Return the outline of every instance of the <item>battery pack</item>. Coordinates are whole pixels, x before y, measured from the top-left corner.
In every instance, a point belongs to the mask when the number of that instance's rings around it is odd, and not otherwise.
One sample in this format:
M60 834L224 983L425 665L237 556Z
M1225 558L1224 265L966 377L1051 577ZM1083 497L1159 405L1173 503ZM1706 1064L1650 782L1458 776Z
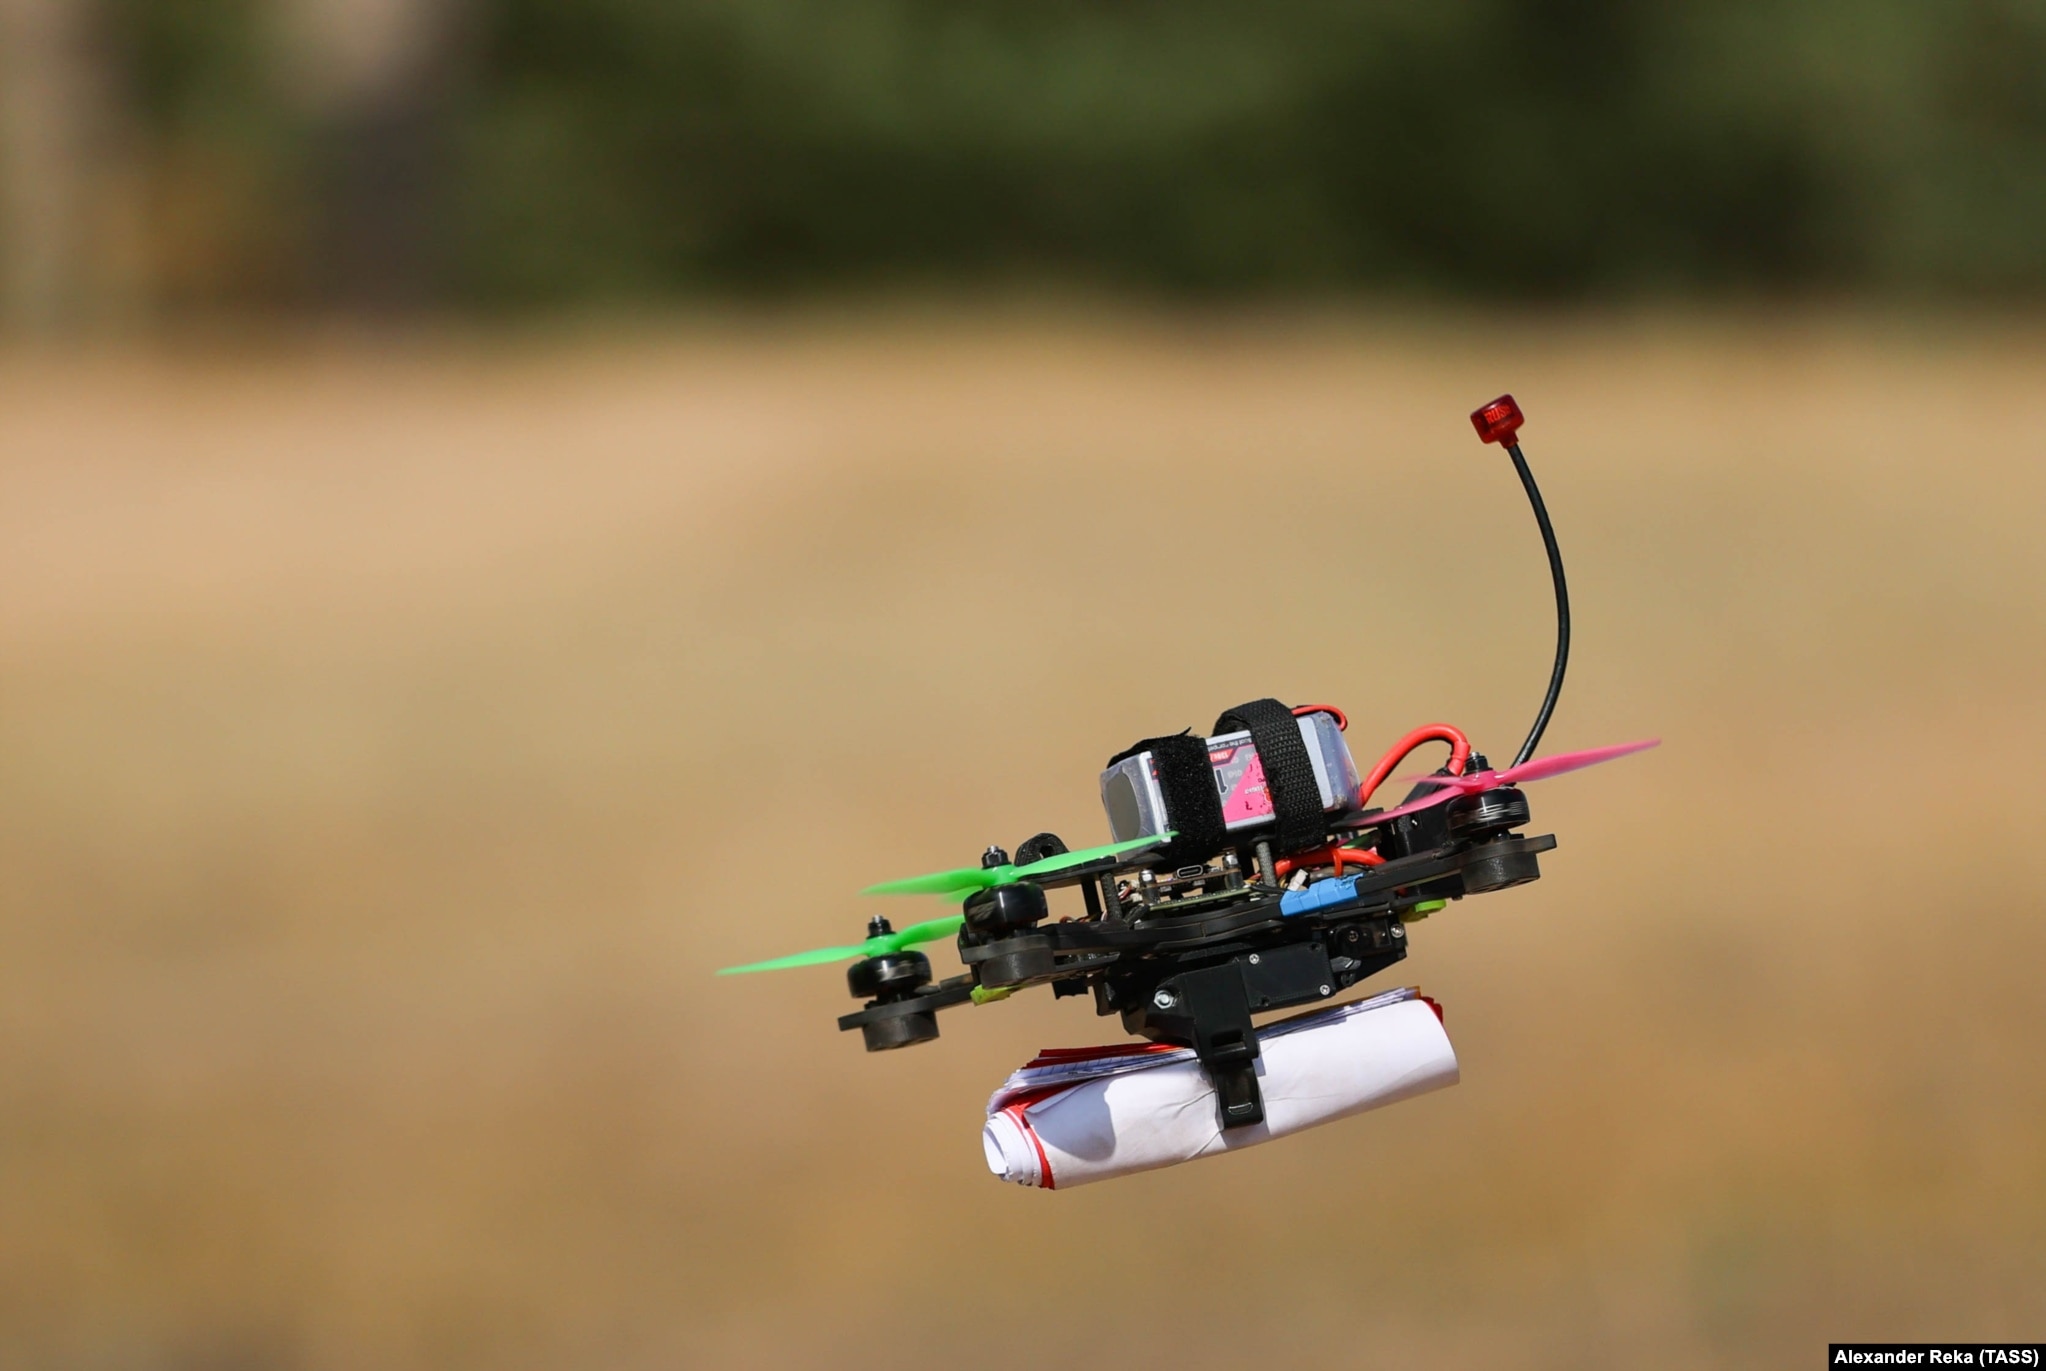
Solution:
M1276 821L1260 757L1248 730L1221 734L1204 740L1227 832L1233 833L1268 827ZM1119 760L1101 773L1101 795L1114 839L1119 842L1176 830L1152 751L1145 750ZM1322 811L1338 814L1354 807L1360 779L1338 723L1329 713L1316 711L1295 718L1313 770Z

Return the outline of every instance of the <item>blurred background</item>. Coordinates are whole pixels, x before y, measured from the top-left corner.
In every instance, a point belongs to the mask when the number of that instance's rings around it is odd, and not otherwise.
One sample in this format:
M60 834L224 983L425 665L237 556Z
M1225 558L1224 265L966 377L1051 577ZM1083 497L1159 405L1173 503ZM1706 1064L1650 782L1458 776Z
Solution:
M2046 689L2046 6L2031 0L1158 4L903 0L0 0L0 1365L114 1371L1114 1364L1567 1368L1815 1366L1827 1340L2046 1337L2046 931L2035 874ZM1465 1070L1458 1088L1240 1155L1057 1195L995 1183L976 1140L986 1094L1036 1049L1114 1040L1113 1025L1042 995L947 1015L938 1045L868 1058L831 1020L853 1006L834 970L713 981L713 968L858 936L869 881L964 862L1042 829L1103 841L1094 776L1111 751L1263 694L1343 705L1360 758L1437 717L1510 754L1542 692L1553 629L1539 542L1509 467L1463 416L1510 388L1571 569L1578 646L1550 749L1662 735L1662 750L1533 790L1536 830L1559 835L1542 882L1436 914L1392 974L1442 1000Z

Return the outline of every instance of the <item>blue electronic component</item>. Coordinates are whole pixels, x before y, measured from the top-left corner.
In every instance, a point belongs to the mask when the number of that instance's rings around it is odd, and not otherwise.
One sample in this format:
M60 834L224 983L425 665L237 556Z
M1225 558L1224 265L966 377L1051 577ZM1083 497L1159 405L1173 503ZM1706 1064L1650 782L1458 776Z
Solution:
M1351 876L1318 881L1299 890L1287 891L1281 898L1281 912L1284 917L1319 911L1352 902L1356 899L1356 885L1359 877Z

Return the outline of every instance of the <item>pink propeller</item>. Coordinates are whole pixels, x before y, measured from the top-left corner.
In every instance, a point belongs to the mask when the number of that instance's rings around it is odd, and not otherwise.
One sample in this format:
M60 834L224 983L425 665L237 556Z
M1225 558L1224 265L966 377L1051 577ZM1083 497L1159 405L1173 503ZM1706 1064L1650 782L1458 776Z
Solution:
M1366 826L1376 826L1453 800L1461 796L1501 786L1553 777L1657 746L1659 738L1589 749L1540 758L1500 771L1490 769L1458 776L1440 776L1432 775L1403 778L1406 783L1427 783L1442 787L1425 797L1372 816Z

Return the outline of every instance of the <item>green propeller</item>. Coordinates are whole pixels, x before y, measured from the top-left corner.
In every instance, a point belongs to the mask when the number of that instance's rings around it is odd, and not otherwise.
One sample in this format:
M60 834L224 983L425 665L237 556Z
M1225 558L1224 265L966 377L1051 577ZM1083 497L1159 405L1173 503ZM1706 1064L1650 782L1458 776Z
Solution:
M963 924L964 915L953 915L912 925L901 930L878 934L857 945L816 949L765 961L722 969L715 973L720 975L749 973L832 963L851 959L897 953L918 944L931 942L955 935Z
M866 888L861 894L961 894L1049 874L1109 857L1164 843L1175 835L1167 833L1063 853L1023 865L1003 864L990 867L963 868L880 883Z
M1011 864L954 870L883 883L868 888L864 894L938 894L960 898L976 890L1012 883L1163 843L1174 835L1168 833L1061 854L1019 866ZM720 969L716 975L742 974L816 965L897 953L914 946L954 936L964 924L964 915L952 915L878 933L857 945L816 949L765 961ZM886 920L879 920L879 927L887 929Z

